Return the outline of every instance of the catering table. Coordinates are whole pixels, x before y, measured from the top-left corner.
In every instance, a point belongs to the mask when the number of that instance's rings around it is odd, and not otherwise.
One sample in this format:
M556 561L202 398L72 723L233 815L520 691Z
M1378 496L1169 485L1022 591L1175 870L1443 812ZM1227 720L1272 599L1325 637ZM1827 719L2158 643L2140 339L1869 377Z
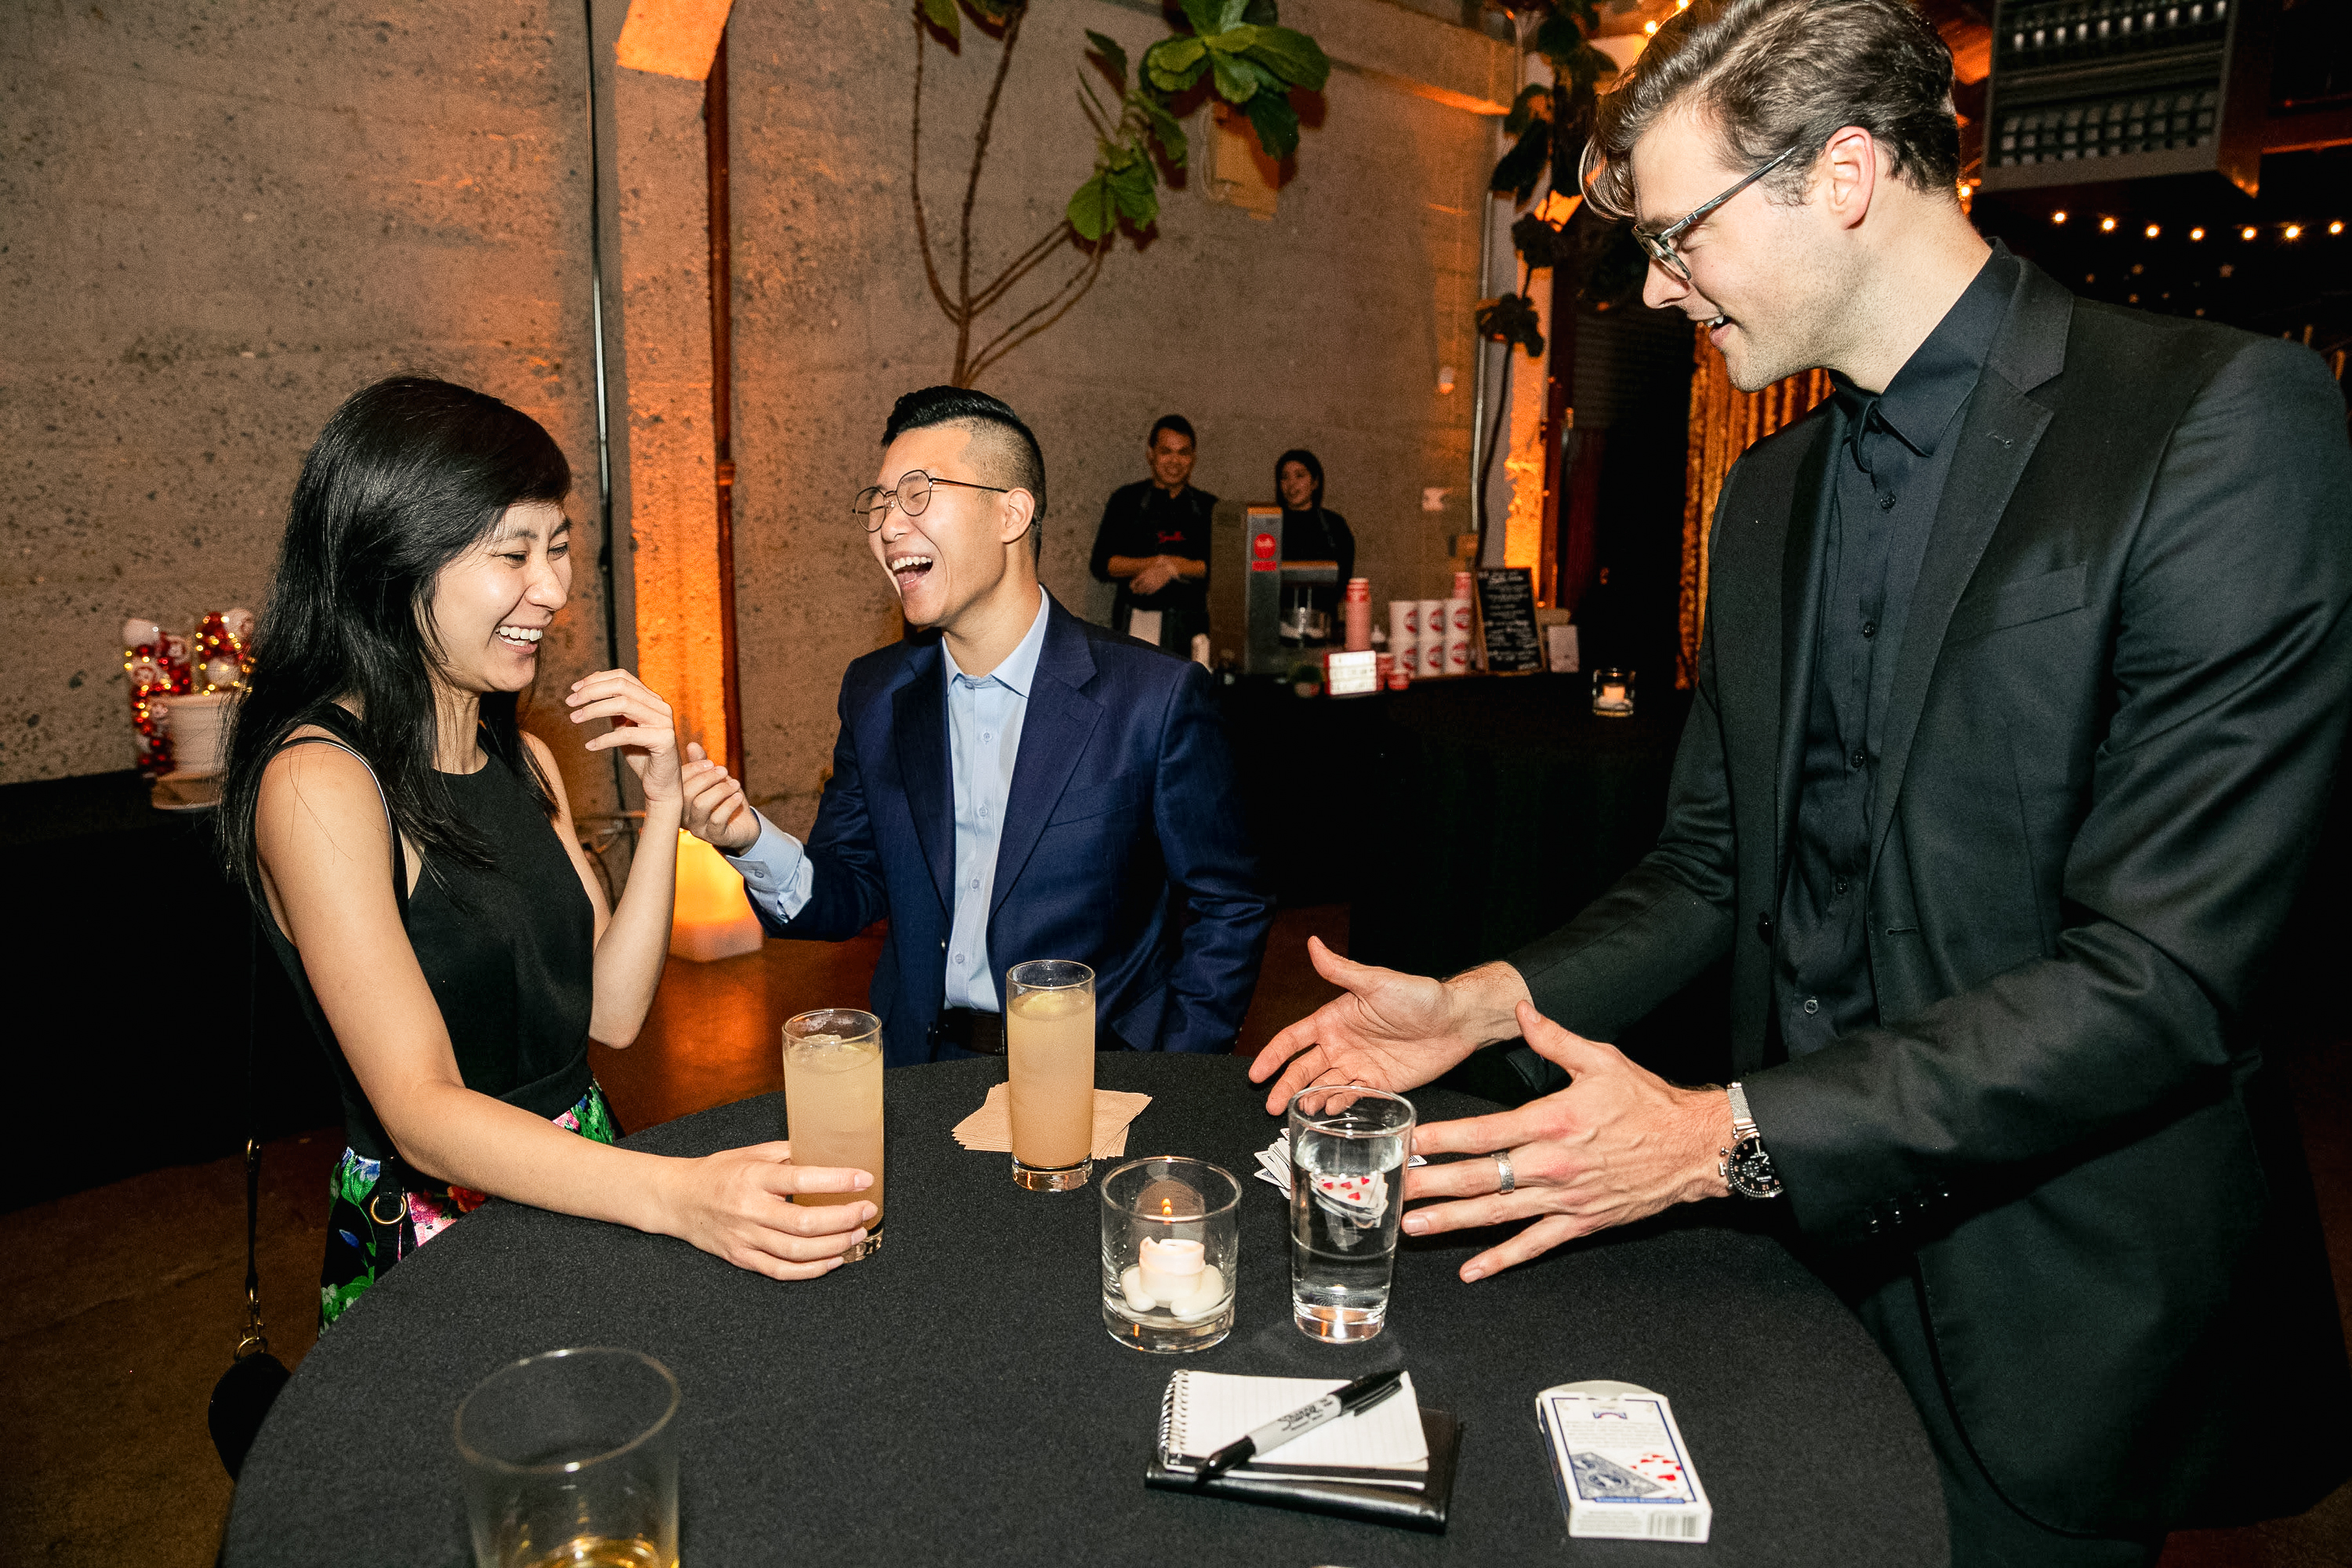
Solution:
M1919 1422L1890 1369L1850 1314L1773 1240L1703 1216L1565 1250L1471 1288L1454 1278L1470 1240L1408 1241L1400 1257L1389 1332L1362 1347L1311 1344L1289 1324L1284 1201L1271 1185L1244 1179L1238 1322L1226 1342L1191 1356L1149 1356L1113 1343L1098 1320L1097 1190L1049 1195L1015 1190L1003 1156L961 1151L948 1129L980 1103L1003 1064L984 1059L895 1070L887 1077L889 1212L881 1253L814 1283L775 1284L667 1238L494 1202L394 1269L305 1359L248 1456L224 1544L228 1565L466 1562L452 1416L465 1392L506 1361L562 1345L622 1344L658 1356L680 1381L682 1560L690 1563L1378 1564L1536 1562L1936 1564L1946 1560L1941 1492ZM1141 1484L1165 1378L1178 1366L1259 1374L1349 1376L1400 1362L1411 1368L1421 1399L1465 1423L1449 1530L1444 1536L1147 1489ZM1670 1395L1716 1511L1712 1542L1699 1547L1569 1540L1534 1423L1533 1396L1549 1384L1597 1377L1639 1382ZM1113 1054L1099 1058L1098 1083L1155 1097L1131 1128L1129 1153L1192 1152L1242 1173L1277 1130L1234 1058ZM656 1152L690 1155L782 1135L782 1097L771 1094L666 1124L630 1140ZM1458 1093L1416 1095L1428 1117L1492 1109Z

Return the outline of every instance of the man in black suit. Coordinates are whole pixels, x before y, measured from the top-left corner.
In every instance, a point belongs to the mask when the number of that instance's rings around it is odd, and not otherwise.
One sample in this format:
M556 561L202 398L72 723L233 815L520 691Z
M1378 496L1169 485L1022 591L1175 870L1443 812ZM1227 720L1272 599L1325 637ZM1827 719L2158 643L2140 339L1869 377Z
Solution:
M1462 1269L1473 1280L1597 1229L1735 1191L1781 1210L1796 1245L1853 1305L1912 1392L1943 1475L1956 1563L2150 1563L2168 1530L2307 1508L2347 1473L2345 1349L2293 1123L2242 1017L2319 825L2352 689L2352 469L2342 397L2316 356L2292 343L2089 303L1974 232L1958 205L1949 54L1905 0L1696 0L1601 103L1592 200L1632 217L1651 259L1646 301L1707 321L1738 384L1751 390L1815 364L1836 373L1838 395L1743 458L1721 493L1696 691L1657 849L1568 926L1510 957L1442 983L1315 956L1348 994L1283 1033L1252 1068L1274 1105L1312 1080L1426 1083L1486 1043L1524 1035L1531 1073L1571 1084L1507 1113L1422 1129L1419 1150L1487 1155L1412 1172L1409 1232L1534 1220ZM1726 955L1732 971L1729 1088L1676 1088L1601 1044Z

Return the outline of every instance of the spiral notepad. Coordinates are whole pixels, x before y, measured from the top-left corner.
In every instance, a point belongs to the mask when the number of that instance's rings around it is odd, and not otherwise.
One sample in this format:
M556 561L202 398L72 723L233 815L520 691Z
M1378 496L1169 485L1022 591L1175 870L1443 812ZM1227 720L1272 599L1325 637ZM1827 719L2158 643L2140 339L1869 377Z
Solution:
M1198 1463L1216 1448L1340 1385L1340 1380L1240 1376L1182 1370L1172 1374L1163 1398L1158 1439L1144 1479L1148 1488L1186 1495L1299 1510L1432 1532L1445 1531L1462 1426L1446 1412L1420 1407L1409 1375L1388 1399L1331 1423L1203 1483Z
M1418 1490L1429 1467L1429 1454L1409 1373L1395 1394L1360 1413L1341 1417L1238 1468L1235 1472L1266 1478L1328 1479ZM1160 1447L1166 1464L1187 1468L1249 1432L1344 1385L1346 1380L1244 1376L1186 1370L1172 1373L1163 1403Z

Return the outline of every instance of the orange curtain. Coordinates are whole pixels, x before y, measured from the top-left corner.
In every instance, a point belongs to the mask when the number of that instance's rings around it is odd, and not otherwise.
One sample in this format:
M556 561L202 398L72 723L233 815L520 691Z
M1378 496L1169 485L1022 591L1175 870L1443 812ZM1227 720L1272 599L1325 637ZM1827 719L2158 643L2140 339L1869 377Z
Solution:
M1724 357L1709 344L1703 323L1695 333L1696 373L1692 381L1680 594L1680 639L1676 672L1677 688L1692 686L1704 624L1708 569L1708 531L1722 485L1734 462L1758 439L1798 419L1832 393L1828 373L1818 369L1802 373L1755 393L1742 393L1731 384Z

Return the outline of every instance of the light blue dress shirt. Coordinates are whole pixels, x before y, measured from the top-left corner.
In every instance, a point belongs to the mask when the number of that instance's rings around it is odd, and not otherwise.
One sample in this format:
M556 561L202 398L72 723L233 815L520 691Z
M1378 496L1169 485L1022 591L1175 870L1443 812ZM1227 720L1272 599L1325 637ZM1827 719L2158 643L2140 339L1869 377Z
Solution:
M1021 642L992 673L974 678L962 672L942 641L954 808L954 913L945 960L945 1005L1002 1011L985 942L999 845L1025 714L1047 624L1049 601L1041 589L1035 619ZM787 921L798 914L813 895L814 868L801 842L758 814L761 831L752 846L727 857L742 875L750 900Z

